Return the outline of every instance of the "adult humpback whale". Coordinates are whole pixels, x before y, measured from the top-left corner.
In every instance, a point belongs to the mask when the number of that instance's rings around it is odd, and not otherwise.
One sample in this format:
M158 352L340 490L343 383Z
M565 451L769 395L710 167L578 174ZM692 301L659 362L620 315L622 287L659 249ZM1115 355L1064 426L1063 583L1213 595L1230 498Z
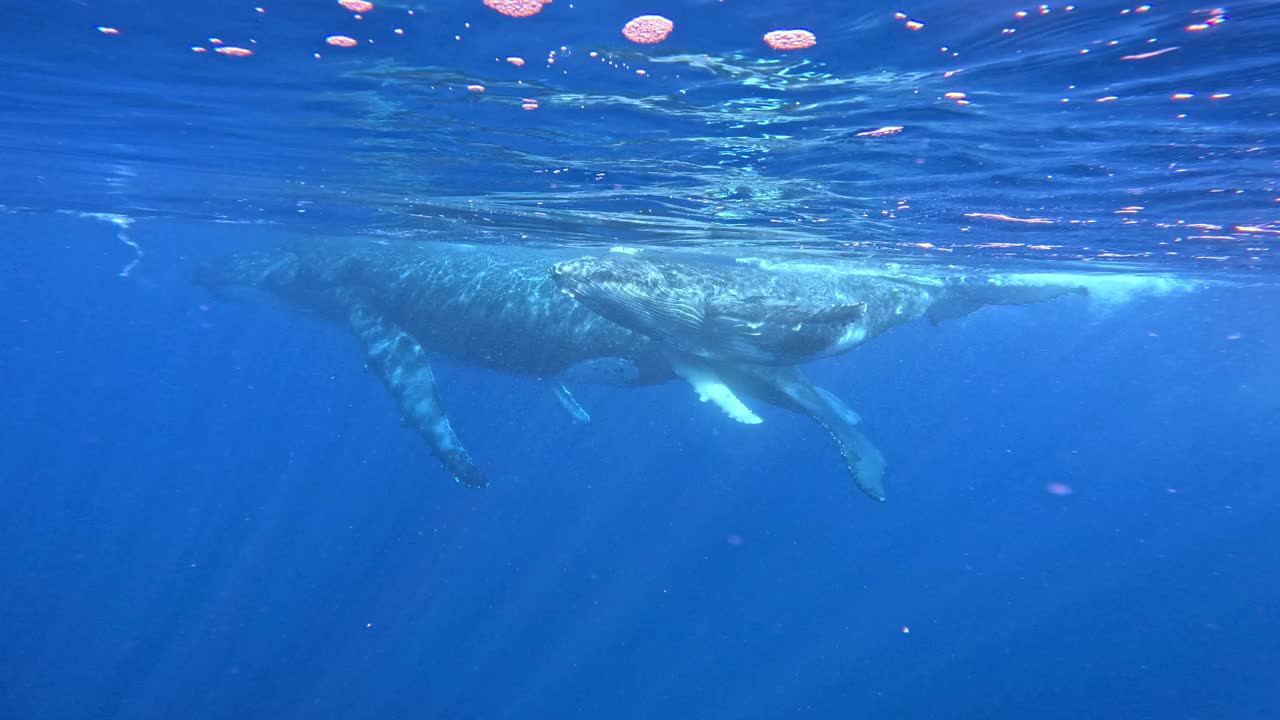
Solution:
M395 398L407 424L417 429L441 463L459 482L479 487L488 483L450 426L429 360L432 353L501 371L556 380L577 379L644 385L682 378L737 421L754 424L761 421L738 394L811 417L828 431L841 451L850 476L872 499L883 500L884 459L858 428L859 416L832 394L810 382L797 366L809 360L850 350L890 328L926 315L936 322L991 304L1020 304L1047 300L1082 288L1050 283L1021 284L850 271L839 266L652 261L617 253L581 258L582 250L371 241L331 241L216 259L197 268L197 282L214 289L243 285L260 288L348 327L364 346L369 364ZM572 412L576 405L566 391L560 398Z

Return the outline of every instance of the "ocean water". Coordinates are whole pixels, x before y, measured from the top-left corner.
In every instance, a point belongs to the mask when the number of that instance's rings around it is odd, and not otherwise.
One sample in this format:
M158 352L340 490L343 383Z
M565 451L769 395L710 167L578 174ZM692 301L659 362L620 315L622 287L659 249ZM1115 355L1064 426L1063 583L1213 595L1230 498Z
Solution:
M328 0L162 3L65 1L6 5L0 36L0 640L0 720L203 718L902 718L1270 719L1280 717L1280 64L1280 4L1029 4L555 0L529 18L506 17L478 0L376 5L358 13ZM983 311L935 326L919 320L806 370L853 405L888 460L889 502L878 506L852 489L829 438L807 418L764 407L762 426L735 425L678 383L640 389L574 387L593 422L576 425L540 383L442 360L435 368L453 424L494 482L481 492L453 484L399 414L346 331L280 304L215 296L190 280L206 258L334 238L635 250L898 268L901 272L1070 273L1097 279L1160 278L1173 292L1106 293ZM675 29L658 45L630 43L621 28L646 13L669 17ZM773 29L812 31L814 47L778 52L762 40Z

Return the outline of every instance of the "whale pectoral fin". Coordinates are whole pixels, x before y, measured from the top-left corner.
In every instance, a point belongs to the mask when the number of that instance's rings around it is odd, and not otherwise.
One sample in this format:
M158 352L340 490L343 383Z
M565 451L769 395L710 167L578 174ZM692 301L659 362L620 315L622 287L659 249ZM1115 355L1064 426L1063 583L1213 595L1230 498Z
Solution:
M886 463L881 453L857 427L861 420L858 414L831 393L814 385L796 368L771 369L758 369L750 375L752 380L765 383L773 392L781 394L797 409L810 417L824 427L835 441L844 459L849 475L863 492L873 499L883 502L886 498L883 480Z
M591 422L590 416L587 412L576 400L567 388L561 384L552 384L552 390L555 396L561 405L569 414L575 422L586 424Z
M792 384L783 390L808 414L825 428L836 442L842 454L851 477L862 491L872 499L882 502L886 500L883 479L886 463L878 448L856 427L861 421L860 417L833 394L811 384L808 380L801 377L802 382Z
M454 432L438 396L434 376L425 350L416 339L393 322L357 303L348 314L350 327L365 346L369 367L376 372L395 399L408 425L414 427L428 443L432 453L459 482L476 487L487 486L488 480L474 464Z
M710 366L700 359L691 357L678 357L672 356L670 360L673 371L692 386L702 402L712 402L731 418L744 424L760 424L763 420L749 409L733 392Z

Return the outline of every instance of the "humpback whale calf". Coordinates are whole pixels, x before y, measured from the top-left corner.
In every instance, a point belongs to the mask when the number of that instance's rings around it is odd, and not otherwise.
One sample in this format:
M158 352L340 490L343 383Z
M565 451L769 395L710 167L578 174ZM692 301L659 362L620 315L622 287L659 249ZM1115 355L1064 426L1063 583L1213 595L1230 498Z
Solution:
M209 260L196 269L196 282L216 291L239 286L255 287L347 327L363 346L368 364L396 400L407 424L417 430L446 470L464 485L483 486L488 482L452 429L430 364L433 354L504 372L548 379L575 420L590 420L562 383L601 382L638 386L681 379L736 421L755 425L762 420L746 403L754 400L808 416L825 428L841 451L849 476L868 496L883 502L885 460L859 428L859 416L833 394L811 383L798 365L848 351L897 325L924 317L936 322L966 314L986 305L1040 302L1083 290L1083 286L1049 281L1015 283L991 279L864 271L845 265L745 263L603 252L581 258L584 250L351 240L317 242Z

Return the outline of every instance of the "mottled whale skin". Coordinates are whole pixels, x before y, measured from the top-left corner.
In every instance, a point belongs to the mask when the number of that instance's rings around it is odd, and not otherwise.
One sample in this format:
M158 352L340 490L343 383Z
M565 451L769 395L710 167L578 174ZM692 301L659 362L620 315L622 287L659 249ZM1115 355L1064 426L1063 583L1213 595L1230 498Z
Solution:
M197 270L196 281L215 290L237 286L256 287L346 326L364 346L368 362L397 401L406 423L418 430L447 471L464 484L483 487L488 482L453 431L438 393L429 358L437 353L471 365L552 380L601 374L599 368L620 368L619 381L640 386L681 378L740 422L761 422L737 394L810 416L830 433L844 458L849 475L868 496L884 501L884 459L858 428L859 416L831 393L810 383L797 365L850 350L894 326L925 316L938 320L965 314L985 305L1039 302L1079 289L1059 286L1014 287L959 280L826 270L811 265L766 267L730 262L675 261L649 254L644 259L602 251L585 258L581 249L350 240L318 242L208 261ZM566 391L557 394L576 419L587 417Z

